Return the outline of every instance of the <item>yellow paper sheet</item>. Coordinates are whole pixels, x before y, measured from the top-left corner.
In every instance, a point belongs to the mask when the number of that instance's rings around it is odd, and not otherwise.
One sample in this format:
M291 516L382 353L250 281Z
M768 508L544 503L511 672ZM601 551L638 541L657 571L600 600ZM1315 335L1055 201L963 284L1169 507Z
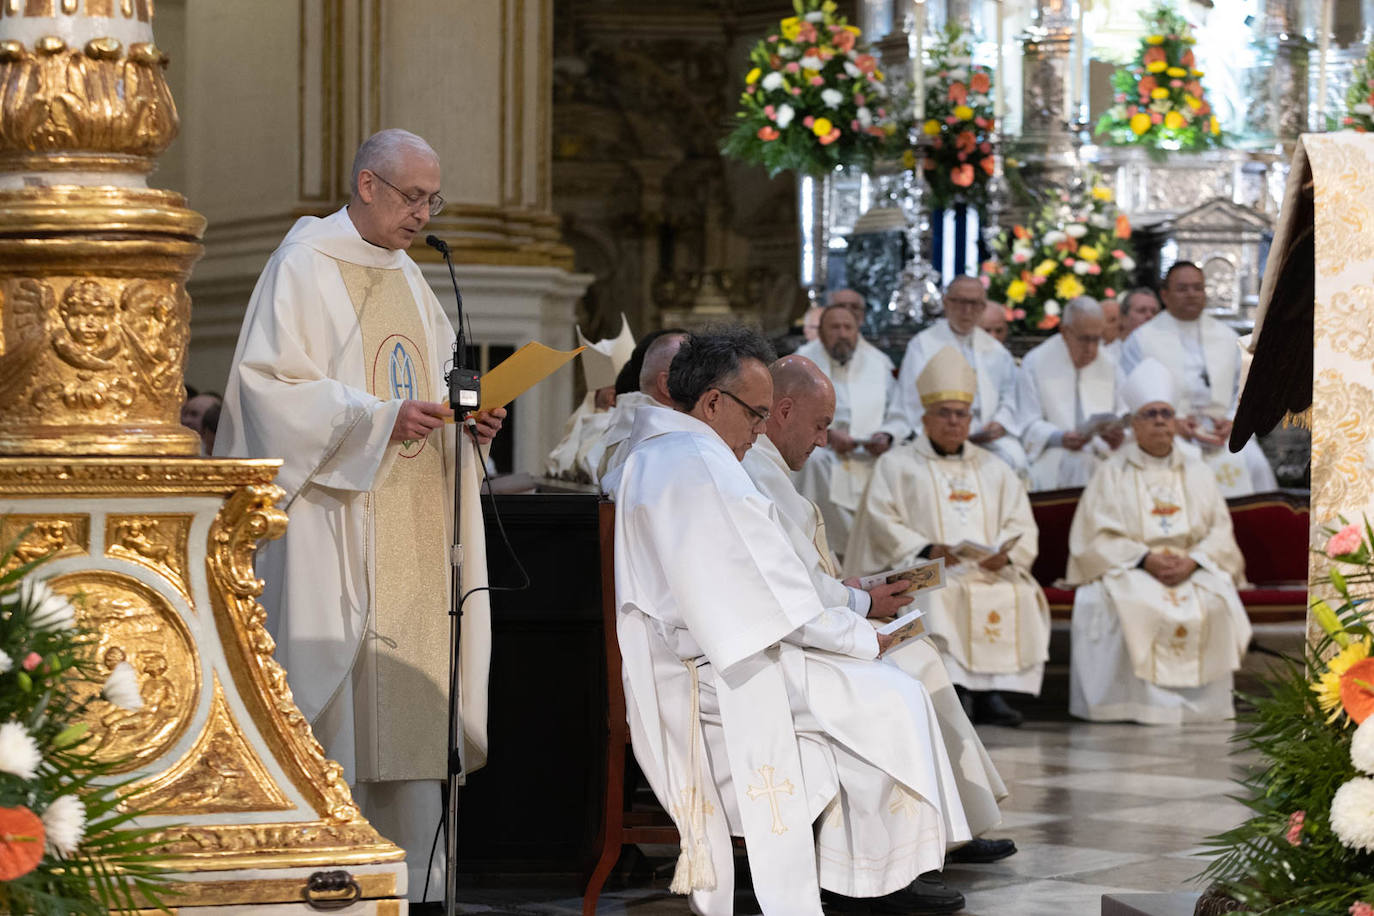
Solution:
M487 410L505 406L567 363L585 348L581 347L568 351L559 351L533 341L524 346L487 373L482 379L480 410Z

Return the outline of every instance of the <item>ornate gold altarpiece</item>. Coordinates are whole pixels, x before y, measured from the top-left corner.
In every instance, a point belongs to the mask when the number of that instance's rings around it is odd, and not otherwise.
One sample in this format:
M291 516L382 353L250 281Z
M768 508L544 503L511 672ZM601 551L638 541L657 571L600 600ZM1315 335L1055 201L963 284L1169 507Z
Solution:
M362 819L337 764L327 759L295 704L266 627L252 561L257 542L281 536L287 522L273 481L278 462L198 458L198 437L178 424L191 309L184 285L201 248L204 220L176 193L148 189L145 178L177 131L177 114L163 75L168 61L152 41L153 0L0 0L0 514L0 540L28 530L19 557L55 556L44 569L100 635L96 660L109 667L127 659L138 673L144 707L131 713L97 701L90 722L99 753L129 761L120 778L134 778L158 813L141 821L158 829L168 868L183 880L169 901L181 913L247 911L306 912L306 879L322 870L347 869L365 899L339 912L397 914L404 910L404 854Z

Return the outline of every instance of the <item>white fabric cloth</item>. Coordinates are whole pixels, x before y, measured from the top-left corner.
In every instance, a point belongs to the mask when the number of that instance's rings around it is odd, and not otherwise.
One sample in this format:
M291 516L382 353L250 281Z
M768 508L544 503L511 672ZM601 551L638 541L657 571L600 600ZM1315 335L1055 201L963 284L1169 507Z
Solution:
M1009 552L1010 563L995 573L966 562L949 569L946 588L932 593L927 617L931 636L942 652L952 681L971 690L1008 690L1039 694L1050 634L1049 611L1044 594L1029 572L1038 551L1038 533L1025 489L1008 465L968 442L958 455L940 456L924 434L880 457L851 534L843 565L846 575L861 575L911 564L934 544L957 545L962 539L995 547L1018 535L1020 539Z
M992 421L1003 425L1008 434L980 446L1003 460L1019 474L1027 472L1028 460L1018 437L1021 433L1016 417L1016 363L1008 350L981 328L975 327L970 334L961 337L953 332L944 318L910 339L901 363L898 379L899 394L904 404L906 420L912 430L921 431L924 410L916 389L916 380L928 361L945 346L954 346L965 356L977 375L977 391L972 407L974 416L970 431L975 435Z
M1021 431L1021 440L1030 462L1029 488L1032 492L1084 486L1101 460L1111 453L1111 447L1100 437L1095 437L1079 450L1068 450L1059 443L1063 434L1072 431L1093 415L1116 412L1116 365L1100 349L1096 360L1080 370L1074 366L1068 348L1061 335L1056 334L1029 351L1023 359L1017 379L1017 423Z
M600 410L595 407L595 390L587 392L582 401L565 423L560 440L551 451L545 462L545 472L550 477L585 482L589 479L588 466L595 463L589 461L588 453L602 437L611 420L611 410ZM593 476L591 482L596 483Z
M627 459L604 483L615 492L617 625L633 750L656 795L676 821L684 845L673 888L692 891L692 910L712 916L731 913L734 887L730 833L745 835L755 892L765 913L820 916L819 885L853 897L892 893L941 863L946 843L969 835L943 746L934 736L934 713L925 690L912 679L877 661L874 629L849 611L824 609L805 569L779 526L776 509L760 494L730 450L706 424L674 410L640 410Z
M1154 458L1131 443L1102 465L1082 496L1071 527L1068 580L1077 587L1072 622L1071 714L1087 719L1128 719L1155 724L1228 718L1231 714L1230 686L1233 671L1240 667L1252 630L1236 589L1243 582L1243 559L1234 538L1229 511L1206 464L1176 448L1165 458ZM1169 588L1139 566L1148 553L1163 551L1191 557L1199 566L1185 582Z
M1179 402L1175 406L1182 414L1229 420L1234 418L1240 395L1241 354L1236 333L1221 322L1205 314L1193 322L1180 322L1166 310L1133 331L1123 344L1118 372L1118 385L1122 383L1142 360L1151 356L1166 366L1176 379ZM1239 453L1232 454L1227 447L1205 448L1192 444L1213 471L1224 497L1239 496L1278 489L1275 475L1257 441L1252 438Z
M895 444L909 437L911 429L905 418L905 406L898 392L894 365L882 351L861 338L848 364L839 364L831 358L819 340L807 342L795 354L811 359L831 381L835 389L836 405L832 428L841 428L857 440L864 441L879 433L887 433ZM816 449L795 477L797 488L820 508L832 542L843 549L854 514L870 476L874 457L862 447L842 456L825 446Z
M931 697L945 747L952 765L957 788L971 834L978 837L1002 823L998 803L1009 792L967 716L938 652L928 639L916 639L884 654L882 660L920 681ZM775 504L783 530L807 569L825 607L848 607L865 618L872 601L856 602L854 592L868 599L867 594L846 586L836 577L840 567L829 546L826 527L814 503L802 496L792 484L789 469L781 453L767 436L760 436L743 460L744 468L762 494Z
M388 442L402 399L381 399L367 393L373 354L364 354L359 321L338 263L403 272L426 332L425 355L431 368L445 365L455 333L417 266L405 253L372 246L360 237L345 208L324 219L299 219L267 263L248 306L226 388L216 447L218 457L282 458L277 483L284 488L290 521L285 537L263 544L255 569L266 585L261 601L298 707L311 723L330 757L343 764L347 781L371 777L357 770L368 758L358 755L356 723L376 720L389 711L354 709L354 677L372 649L364 640L372 632L376 573L369 496L383 484L402 446ZM486 713L490 623L486 593L468 599L462 625L461 690L465 764L470 771L484 764L487 750ZM464 501L460 532L466 550L465 588L486 585L484 533L477 494L479 457L465 437L461 465L470 499ZM452 425L430 435L436 448L443 448L450 479L456 442ZM422 398L441 402L448 395L440 372L432 371ZM447 576L448 560L445 552L415 562L441 564ZM414 861L423 861L429 837L423 850L408 850Z
M615 405L608 413L607 420L597 440L589 446L584 455L583 466L594 484L599 486L606 475L624 463L629 451L625 446L630 437L638 411L645 407L663 407L651 396L641 392L629 392L619 396Z

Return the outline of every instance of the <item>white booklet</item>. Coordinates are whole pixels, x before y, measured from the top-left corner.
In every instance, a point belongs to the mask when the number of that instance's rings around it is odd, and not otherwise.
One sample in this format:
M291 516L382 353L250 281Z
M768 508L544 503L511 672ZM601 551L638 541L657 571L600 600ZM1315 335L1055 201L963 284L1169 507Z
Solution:
M961 561L974 563L978 563L994 555L1008 552L1019 542L1021 535L1017 534L996 547L966 540L962 541L950 548L950 552Z
M927 631L923 622L924 610L916 608L877 628L876 633L884 635L890 635L894 637L889 649L907 640L927 636Z
M1090 438L1107 433L1115 429L1124 429L1126 423L1121 416L1110 412L1104 412L1093 415L1082 422L1075 431L1080 435Z

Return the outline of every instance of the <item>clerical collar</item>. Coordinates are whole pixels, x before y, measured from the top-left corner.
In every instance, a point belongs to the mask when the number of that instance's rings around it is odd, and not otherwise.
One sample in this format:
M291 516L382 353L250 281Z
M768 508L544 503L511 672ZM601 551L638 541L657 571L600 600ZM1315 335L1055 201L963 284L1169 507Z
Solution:
M964 443L961 443L958 449L953 452L948 452L944 450L932 439L928 439L930 446L937 456L942 457L961 457L964 450Z

